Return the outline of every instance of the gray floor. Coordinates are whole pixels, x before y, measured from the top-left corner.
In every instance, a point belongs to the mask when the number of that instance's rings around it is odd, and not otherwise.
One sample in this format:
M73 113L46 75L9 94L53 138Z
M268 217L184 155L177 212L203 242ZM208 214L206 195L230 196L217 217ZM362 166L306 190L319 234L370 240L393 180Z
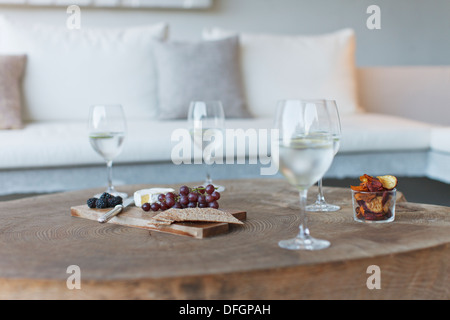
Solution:
M425 178L398 177L399 181L397 188L399 190L405 195L406 199L410 202L450 206L450 184L443 183L433 180ZM352 179L324 179L324 186L343 187L350 187L350 185L358 185L360 180L351 178ZM5 201L38 195L34 193L32 194L17 194L2 196L0 196L0 201Z

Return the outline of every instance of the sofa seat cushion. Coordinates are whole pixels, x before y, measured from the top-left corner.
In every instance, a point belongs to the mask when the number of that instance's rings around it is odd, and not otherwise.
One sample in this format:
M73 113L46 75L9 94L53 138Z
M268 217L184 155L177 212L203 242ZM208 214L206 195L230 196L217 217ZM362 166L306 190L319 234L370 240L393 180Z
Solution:
M444 153L450 153L450 127L440 127L440 126L432 129L431 133L430 146L433 151Z
M427 150L430 148L430 136L433 125L400 117L388 115L372 113L358 113L353 115L341 116L342 137L341 142L340 152L365 152L388 151Z
M28 122L22 130L14 130L0 131L0 147L3 151L0 155L0 169L73 166L79 166L105 163L100 156L96 154L90 145L87 135L87 125L85 120L60 122ZM355 114L341 116L342 130L343 132L340 153L373 153L379 151L397 151L428 150L430 146L430 139L431 125L392 116L373 114ZM123 151L115 160L116 163L138 163L167 162L171 161L172 148L177 144L178 140L171 141L172 133L178 129L188 129L186 120L157 121L149 120L128 120L128 130ZM253 119L228 119L226 128L235 129L271 129L273 122L272 118L255 118ZM239 158L242 154L234 154Z

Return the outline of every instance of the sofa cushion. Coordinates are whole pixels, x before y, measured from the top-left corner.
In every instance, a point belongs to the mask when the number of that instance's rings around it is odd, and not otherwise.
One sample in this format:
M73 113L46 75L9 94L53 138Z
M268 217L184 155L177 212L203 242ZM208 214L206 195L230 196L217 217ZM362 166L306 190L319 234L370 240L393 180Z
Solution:
M372 113L357 113L357 114L341 116L341 120L342 134L340 152L345 153L375 153L381 151L389 151L394 152L399 151L428 150L430 147L430 137L433 125L396 116Z
M24 55L15 56L11 55L0 55L0 129L17 129L22 127L22 120L21 111L22 107L21 100L21 80L25 68L26 56Z
M431 132L431 138L430 145L432 150L437 152L446 153L450 154L450 127L446 126L446 127L442 126L438 126L434 128L433 128Z
M202 100L221 100L224 107L224 113L227 118L248 117L248 113L245 106L239 63L239 41L238 36L214 41L182 42L163 42L156 44L155 55L157 65L158 77L159 119L186 119L190 102Z
M356 83L355 50L355 36L353 30L345 29L333 33L314 36L304 36L240 33L241 57L241 65L248 106L251 113L256 117L273 116L277 100L284 99L311 98L316 99L336 99L341 114L347 114L354 113L358 108ZM203 35L204 39L217 39L237 33L216 28L204 29Z
M156 82L154 62L152 58L153 43L154 39L165 39L167 31L167 25L163 23L153 25L125 28L85 28L70 30L64 26L51 26L40 24L29 25L17 24L3 17L0 21L0 53L17 54L27 54L28 62L23 84L24 88L25 106L24 119L37 121L86 119L90 105L100 103L123 103L127 117L134 118L151 117L157 114L156 95Z

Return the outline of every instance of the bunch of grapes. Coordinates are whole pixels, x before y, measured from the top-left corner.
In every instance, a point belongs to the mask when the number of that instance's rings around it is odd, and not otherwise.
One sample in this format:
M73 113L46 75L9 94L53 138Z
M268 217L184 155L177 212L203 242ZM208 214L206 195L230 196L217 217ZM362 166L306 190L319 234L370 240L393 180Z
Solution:
M220 194L213 185L210 184L205 187L201 186L192 188L184 185L180 187L178 193L173 192L169 192L165 194L159 194L158 201L151 204L145 202L142 206L143 211L151 211L166 210L172 208L182 209L187 208L213 208L218 209L219 207L218 201L221 196Z

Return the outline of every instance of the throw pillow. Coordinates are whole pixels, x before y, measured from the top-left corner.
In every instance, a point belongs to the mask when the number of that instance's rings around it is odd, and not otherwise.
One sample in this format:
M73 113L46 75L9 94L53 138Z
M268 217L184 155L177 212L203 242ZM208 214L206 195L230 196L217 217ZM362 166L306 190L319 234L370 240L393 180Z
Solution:
M355 113L358 109L356 80L355 51L355 36L353 30L345 29L333 33L313 36L302 36L240 33L242 73L249 111L256 117L273 117L277 100L306 98L313 99L332 99L336 100L341 114ZM216 28L203 30L203 39L215 40L237 33Z
M159 110L159 118L165 120L186 118L190 102L194 100L221 100L224 108L225 117L232 118L249 116L245 106L239 63L239 38L235 36L215 41L180 42L173 42L157 43L155 50L155 57L157 62Z
M21 81L25 68L26 56L24 55L15 56L11 55L0 55L0 129L18 129L22 127L22 116L21 109L22 111L21 98Z
M153 44L155 40L165 40L168 26L164 23L152 25L123 28L90 28L84 26L80 29L69 29L63 24L59 26L39 24L19 24L2 17L0 21L0 53L9 54L27 54L27 72L23 81L25 111L24 116L25 120L87 120L89 106L93 104L110 103L118 103L123 104L127 118L150 118L155 116L157 111L155 66L152 58Z

